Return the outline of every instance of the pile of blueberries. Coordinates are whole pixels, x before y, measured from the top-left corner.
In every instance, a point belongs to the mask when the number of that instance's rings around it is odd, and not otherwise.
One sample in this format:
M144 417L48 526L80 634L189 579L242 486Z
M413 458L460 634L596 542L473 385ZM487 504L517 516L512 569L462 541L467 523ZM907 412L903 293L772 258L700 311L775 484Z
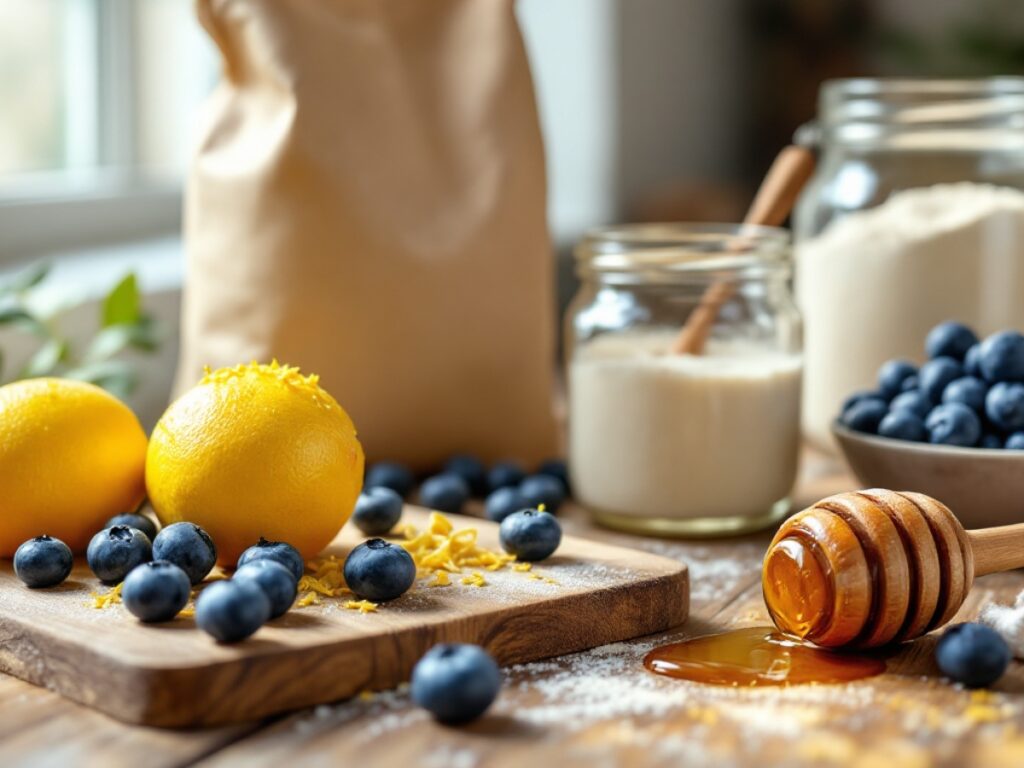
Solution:
M1024 335L1016 331L1000 331L981 341L970 328L958 322L945 322L932 329L924 342L929 360L919 368L908 360L890 360L879 369L877 389L855 393L843 404L840 423L850 429L895 439L963 447L1024 450Z
M108 585L122 584L121 600L128 611L145 623L169 622L187 605L193 586L201 584L216 564L217 550L212 538L198 525L181 521L158 530L154 520L142 514L134 513L113 516L91 540L85 556L89 567L101 582ZM207 584L196 600L196 625L222 643L237 642L248 637L269 620L283 615L291 606L297 594L297 586L305 567L299 552L286 543L261 540L242 554L231 579ZM57 538L43 535L23 543L14 554L14 570L19 579L32 588L55 587L67 579L74 563L70 548Z
M570 493L567 467L561 459L542 462L535 473L528 475L520 464L508 461L495 463L489 470L477 457L459 454L446 462L441 473L427 477L420 485L418 499L423 506L448 513L462 513L471 497L486 497L485 512L488 519L500 523L499 536L503 549L521 561L537 561L545 559L553 553L561 541L562 531L555 515ZM380 536L391 530L400 518L403 500L416 486L416 476L408 467L396 462L384 461L373 465L367 472L364 491L357 503L353 515L353 523L367 535Z

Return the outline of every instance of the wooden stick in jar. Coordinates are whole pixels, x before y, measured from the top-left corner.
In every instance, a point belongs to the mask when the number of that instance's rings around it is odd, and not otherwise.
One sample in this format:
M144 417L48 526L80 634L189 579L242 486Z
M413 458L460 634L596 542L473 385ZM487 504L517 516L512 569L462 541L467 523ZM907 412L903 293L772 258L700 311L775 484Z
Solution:
M777 156L761 184L744 220L745 225L779 226L783 223L791 211L800 192L814 171L815 157L812 151L808 148L791 145L784 148ZM690 315L674 341L672 352L676 354L701 354L712 326L721 306L733 296L735 289L733 283L718 281L709 286L703 295L699 304Z

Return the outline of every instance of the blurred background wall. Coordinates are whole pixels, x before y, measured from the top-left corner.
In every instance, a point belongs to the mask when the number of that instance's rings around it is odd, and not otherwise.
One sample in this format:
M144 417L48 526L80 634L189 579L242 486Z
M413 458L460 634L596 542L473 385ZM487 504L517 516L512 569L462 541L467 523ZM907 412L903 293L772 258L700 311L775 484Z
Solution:
M815 115L817 87L826 78L865 75L978 76L1024 72L1024 4L1013 0L572 0L520 0L517 7L534 73L549 163L550 221L558 251L562 301L572 290L569 249L586 227L626 220L737 220L776 150L789 140L795 128ZM67 327L71 337L91 335L88 309L79 309L70 323L63 308L97 302L118 278L133 270L168 336L135 399L144 412L158 408L169 387L181 276L180 198L192 134L204 98L218 78L218 58L196 23L189 0L0 0L0 276L42 259L56 266L32 300ZM0 380L7 380L32 356L34 340L0 325L0 347L6 359Z

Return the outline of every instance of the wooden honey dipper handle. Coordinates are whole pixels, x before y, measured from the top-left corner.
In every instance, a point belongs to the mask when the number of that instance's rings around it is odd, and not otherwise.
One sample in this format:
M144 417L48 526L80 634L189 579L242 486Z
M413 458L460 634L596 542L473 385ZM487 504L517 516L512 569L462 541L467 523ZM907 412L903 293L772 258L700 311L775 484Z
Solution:
M790 144L778 154L763 181L743 221L748 225L778 226L783 223L791 211L800 192L812 174L815 166L815 157L812 150ZM698 305L690 315L674 341L672 351L676 354L701 354L720 307L733 296L735 289L730 282L715 282L707 288Z
M974 557L974 576L980 576L1024 567L1024 522L1011 525L968 531L967 535Z

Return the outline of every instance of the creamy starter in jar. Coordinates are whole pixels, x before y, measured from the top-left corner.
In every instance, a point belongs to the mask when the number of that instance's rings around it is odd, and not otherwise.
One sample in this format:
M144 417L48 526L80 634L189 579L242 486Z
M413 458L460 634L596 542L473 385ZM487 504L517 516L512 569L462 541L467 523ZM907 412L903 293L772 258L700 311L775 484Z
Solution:
M670 349L676 331L651 329L600 336L578 346L569 369L569 413L570 467L576 497L597 515L614 515L620 528L628 517L666 520L747 519L776 517L785 511L797 471L802 358L797 354L776 351L738 339L709 342L702 356L671 354Z

